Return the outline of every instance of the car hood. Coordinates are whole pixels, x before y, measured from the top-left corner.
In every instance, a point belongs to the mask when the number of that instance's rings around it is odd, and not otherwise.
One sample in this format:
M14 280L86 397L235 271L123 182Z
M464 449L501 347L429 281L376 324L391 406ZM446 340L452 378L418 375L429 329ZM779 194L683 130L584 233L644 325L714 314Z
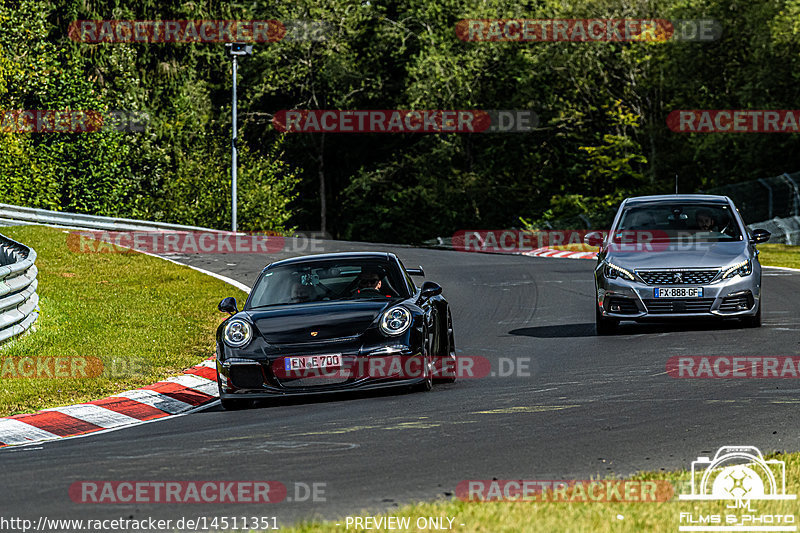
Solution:
M725 267L750 258L747 242L742 241L730 242L686 243L654 243L651 251L630 251L609 249L606 256L607 260L618 266L631 270L670 268L696 268L715 269Z
M246 310L256 328L267 343L275 344L299 343L354 336L364 333L380 314L396 301L351 301L342 302L324 302L279 306L272 308Z

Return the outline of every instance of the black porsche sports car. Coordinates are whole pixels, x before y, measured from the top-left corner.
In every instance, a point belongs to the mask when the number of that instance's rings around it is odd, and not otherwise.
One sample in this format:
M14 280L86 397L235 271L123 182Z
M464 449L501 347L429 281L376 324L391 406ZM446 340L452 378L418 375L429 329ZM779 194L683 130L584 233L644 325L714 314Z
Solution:
M246 407L251 399L280 397L401 386L430 390L434 381L455 381L456 360L453 327L449 306L438 284L427 280L418 289L410 275L424 276L423 268L407 269L393 253L349 252L298 257L272 263L262 271L241 311L231 296L219 303L219 310L232 314L217 329L217 373L221 403L226 410Z

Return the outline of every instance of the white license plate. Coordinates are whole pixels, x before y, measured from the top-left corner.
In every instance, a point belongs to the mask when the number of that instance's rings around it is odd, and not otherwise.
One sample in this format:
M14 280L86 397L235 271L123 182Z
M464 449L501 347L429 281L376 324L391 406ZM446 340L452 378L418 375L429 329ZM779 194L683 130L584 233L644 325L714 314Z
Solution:
M314 369L341 368L341 354L329 354L327 355L288 357L285 358L285 368L286 372L299 370Z
M675 287L673 288L654 288L654 294L655 298L698 298L703 296L703 288L695 287L682 287L684 288Z

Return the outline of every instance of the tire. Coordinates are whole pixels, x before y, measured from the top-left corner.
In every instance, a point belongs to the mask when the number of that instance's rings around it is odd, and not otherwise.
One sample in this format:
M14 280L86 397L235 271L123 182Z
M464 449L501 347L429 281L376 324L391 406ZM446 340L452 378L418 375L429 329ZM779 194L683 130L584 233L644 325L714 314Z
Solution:
M219 392L220 402L223 408L228 411L240 410L248 408L252 405L252 400L248 399L228 399L222 398L222 388L218 377L217 381L218 383L218 388Z
M433 375L432 368L433 360L431 352L431 345L429 337L426 331L424 343L423 344L423 361L425 376L423 381L415 386L415 389L420 392L427 392L431 390L433 385Z
M595 308L596 334L599 336L613 335L616 331L619 321L615 319L604 318L601 313L598 307Z
M763 298L763 294L759 301L759 307L757 312L755 316L750 317L746 317L742 319L743 325L748 328L760 328L762 325L762 314Z
M452 361L452 370L454 374L457 370L457 360L454 337L454 332L452 322L452 317L449 309L448 308L447 317L447 323L446 334L447 338L446 347L447 350L445 355L441 357L444 366L444 362L448 361ZM453 383L457 380L455 374L453 377L439 378L433 380L437 383Z
M220 398L220 401L223 408L228 411L241 410L249 408L251 404L251 400L239 399L228 399Z

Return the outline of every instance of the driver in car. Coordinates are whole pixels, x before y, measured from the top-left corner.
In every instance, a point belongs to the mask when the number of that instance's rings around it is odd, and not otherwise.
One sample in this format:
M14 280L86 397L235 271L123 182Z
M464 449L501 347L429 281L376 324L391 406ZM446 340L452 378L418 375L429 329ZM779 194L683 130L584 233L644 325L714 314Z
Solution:
M712 214L709 210L701 209L696 212L695 217L696 223L699 230L704 231L719 231L719 228Z
M379 274L373 271L362 271L359 277L358 286L355 296L367 298L374 297L379 297L383 296L380 290L382 283Z
M308 302L316 299L316 292L312 286L302 284L299 282L292 286L290 299L291 303L299 303Z

